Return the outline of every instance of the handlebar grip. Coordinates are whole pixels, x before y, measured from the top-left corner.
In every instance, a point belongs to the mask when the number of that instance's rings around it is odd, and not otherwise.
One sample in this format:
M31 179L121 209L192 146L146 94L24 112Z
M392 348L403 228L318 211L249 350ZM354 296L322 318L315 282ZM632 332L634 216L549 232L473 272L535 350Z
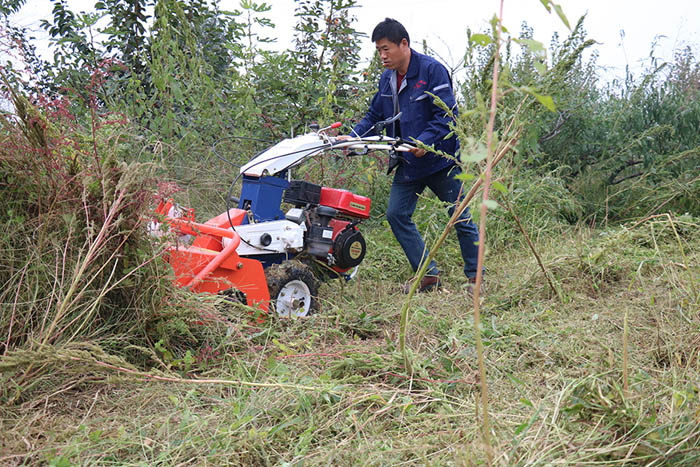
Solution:
M331 125L330 126L331 129L335 129L341 127L342 125L342 123L340 122L336 122Z

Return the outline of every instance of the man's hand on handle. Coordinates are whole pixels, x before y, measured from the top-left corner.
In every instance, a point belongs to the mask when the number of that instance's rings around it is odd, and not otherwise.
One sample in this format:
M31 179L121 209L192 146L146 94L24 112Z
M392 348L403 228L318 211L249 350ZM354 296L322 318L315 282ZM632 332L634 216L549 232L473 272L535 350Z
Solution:
M417 147L412 149L411 148L410 152L413 153L416 158L420 158L424 156L426 153L427 152L423 149Z
M348 135L337 135L336 137L336 141L345 141L353 139L354 138ZM342 149L343 156L347 156L351 153L355 154L353 153L355 152L351 150L346 147Z

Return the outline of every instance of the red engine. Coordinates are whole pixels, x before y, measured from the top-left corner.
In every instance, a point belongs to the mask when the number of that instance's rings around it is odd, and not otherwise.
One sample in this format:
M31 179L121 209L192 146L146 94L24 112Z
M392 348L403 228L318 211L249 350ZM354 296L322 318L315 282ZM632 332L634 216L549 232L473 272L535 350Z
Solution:
M306 252L326 262L337 272L345 272L361 263L366 253L366 243L357 226L360 221L368 218L371 205L370 198L358 195L346 190L323 187L303 181L293 180L285 192L284 201L304 210L306 214L307 231L305 237Z
M369 218L371 203L370 198L355 194L347 190L323 187L321 187L320 199L319 204L324 206L328 206L336 209L343 214L351 217L363 219Z

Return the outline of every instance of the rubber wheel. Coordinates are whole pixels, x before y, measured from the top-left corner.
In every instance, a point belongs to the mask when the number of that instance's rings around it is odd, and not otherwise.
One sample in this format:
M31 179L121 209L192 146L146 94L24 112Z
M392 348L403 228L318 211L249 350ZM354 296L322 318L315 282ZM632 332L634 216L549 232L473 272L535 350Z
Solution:
M319 308L317 297L319 284L310 267L298 261L286 261L266 268L267 283L272 307L280 317L303 317L317 312Z

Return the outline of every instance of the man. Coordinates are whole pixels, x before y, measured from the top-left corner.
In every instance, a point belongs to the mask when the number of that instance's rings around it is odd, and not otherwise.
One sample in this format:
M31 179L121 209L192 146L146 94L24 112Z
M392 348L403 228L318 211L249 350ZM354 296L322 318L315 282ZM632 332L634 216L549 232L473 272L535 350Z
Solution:
M405 28L396 20L387 18L374 28L371 39L375 44L385 70L380 79L378 91L372 99L368 112L352 131L352 135L363 136L379 121L385 120L401 113L400 119L386 128L388 136L400 137L408 141L416 140L450 155L456 155L459 145L455 134L448 138L450 117L434 103L434 99L429 93L436 95L456 114L457 110L450 77L445 67L432 58L418 53L410 48L410 38ZM416 147L404 155L396 170L391 188L386 216L394 235L402 247L414 271L418 270L428 253L424 242L412 218L419 195L427 186L443 201L451 204L449 211L451 215L460 196L461 184L454 176L460 173L460 169L453 160ZM476 278L479 234L467 208L455 226L464 263L464 270L469 282L468 287L469 293ZM418 290L422 292L440 288L440 271L433 260L429 266L426 276L422 279ZM410 283L403 287L404 294L408 292Z

